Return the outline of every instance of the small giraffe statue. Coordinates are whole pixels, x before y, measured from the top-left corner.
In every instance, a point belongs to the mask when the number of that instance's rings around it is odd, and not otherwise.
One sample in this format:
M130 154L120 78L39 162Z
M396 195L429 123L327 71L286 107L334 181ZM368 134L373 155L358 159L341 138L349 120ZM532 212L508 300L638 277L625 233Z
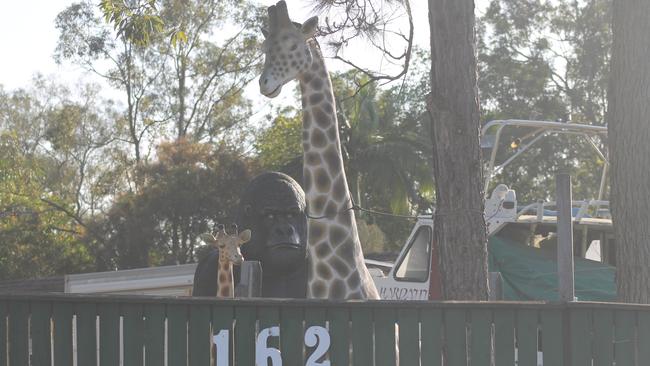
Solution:
M365 264L358 235L354 213L351 209L351 200L343 164L332 84L319 46L314 37L318 24L317 16L310 18L302 25L291 22L285 2L281 1L268 8L269 30L262 30L266 39L262 45L265 56L264 68L259 80L262 95L272 98L280 94L282 86L293 79L298 79L302 95L303 127L302 137L304 154L303 181L310 214L321 219L308 219L308 252L309 264L307 297L312 298L349 299L379 299L378 292Z
M221 229L215 236L209 233L205 233L200 236L202 240L209 244L217 247L219 252L218 260L217 281L217 298L234 298L233 264L240 265L244 260L239 247L250 240L251 236L251 230L246 230L238 234L230 234L226 233L225 229Z

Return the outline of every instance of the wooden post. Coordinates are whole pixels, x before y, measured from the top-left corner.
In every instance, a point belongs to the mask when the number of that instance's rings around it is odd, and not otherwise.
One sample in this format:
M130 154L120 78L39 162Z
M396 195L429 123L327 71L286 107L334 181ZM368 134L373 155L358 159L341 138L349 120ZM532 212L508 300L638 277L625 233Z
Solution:
M240 282L235 289L235 297L242 298L261 297L262 279L262 271L260 261L245 261L241 264L240 269L241 273Z
M571 179L569 174L565 173L559 173L556 177L557 226L558 243L557 250L559 293L560 301L565 302L575 301L574 276L573 244L572 205L572 198Z

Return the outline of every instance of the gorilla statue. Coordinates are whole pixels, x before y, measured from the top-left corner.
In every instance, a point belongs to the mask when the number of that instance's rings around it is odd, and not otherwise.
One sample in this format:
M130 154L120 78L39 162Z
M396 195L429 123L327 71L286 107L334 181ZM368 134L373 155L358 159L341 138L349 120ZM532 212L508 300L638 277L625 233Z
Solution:
M288 175L277 172L267 172L259 175L252 180L245 189L240 199L237 223L239 230L251 229L252 233L251 240L242 246L241 250L245 260L260 261L262 268L262 297L306 298L307 268L306 236L307 227L306 204L304 191L296 181ZM217 291L216 273L217 269L218 251L214 249L199 262L194 278L193 296L215 296ZM235 284L239 279L239 271L235 269Z

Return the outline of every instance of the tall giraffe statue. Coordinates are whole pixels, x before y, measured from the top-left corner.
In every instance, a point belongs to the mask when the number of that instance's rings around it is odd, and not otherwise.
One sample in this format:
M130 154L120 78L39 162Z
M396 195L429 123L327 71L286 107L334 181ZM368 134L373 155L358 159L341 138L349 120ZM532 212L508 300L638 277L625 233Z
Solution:
M238 234L227 234L224 228L214 236L209 233L204 233L199 237L208 244L216 246L219 252L218 256L217 279L217 292L216 297L221 298L234 298L233 264L240 265L244 260L239 247L250 240L251 236L251 230L246 230Z
M262 46L265 57L264 68L259 80L261 94L271 98L278 96L283 85L296 78L299 82L302 95L303 127L302 137L304 154L303 179L309 215L319 219L308 219L308 257L309 263L307 297L312 298L349 299L379 299L378 292L368 270L365 266L350 195L343 164L332 84L318 43L314 38L318 24L317 16L311 18L301 25L290 21L285 1L280 1L275 5L268 8L269 30L263 30L265 38Z

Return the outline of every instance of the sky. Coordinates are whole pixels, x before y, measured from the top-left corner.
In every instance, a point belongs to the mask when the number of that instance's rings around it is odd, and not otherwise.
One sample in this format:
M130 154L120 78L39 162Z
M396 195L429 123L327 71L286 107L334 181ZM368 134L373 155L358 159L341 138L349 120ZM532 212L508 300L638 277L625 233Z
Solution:
M0 44L3 50L0 65L0 83L6 91L29 86L34 75L39 73L71 85L75 84L79 79L92 80L82 69L69 63L58 65L54 62L53 57L58 35L54 22L58 13L76 1L73 0L0 0L2 7L0 14ZM415 26L416 42L424 46L428 45L428 19L427 0L411 0ZM311 1L299 0L286 0L292 18L299 19L305 19L311 15ZM258 0L260 4L269 5L273 4L275 0ZM480 9L487 0L477 0L477 5ZM364 52L363 48L346 52L353 52L349 55L354 57L354 52ZM336 70L337 66L333 65L329 67ZM375 0L380 2L384 0Z

